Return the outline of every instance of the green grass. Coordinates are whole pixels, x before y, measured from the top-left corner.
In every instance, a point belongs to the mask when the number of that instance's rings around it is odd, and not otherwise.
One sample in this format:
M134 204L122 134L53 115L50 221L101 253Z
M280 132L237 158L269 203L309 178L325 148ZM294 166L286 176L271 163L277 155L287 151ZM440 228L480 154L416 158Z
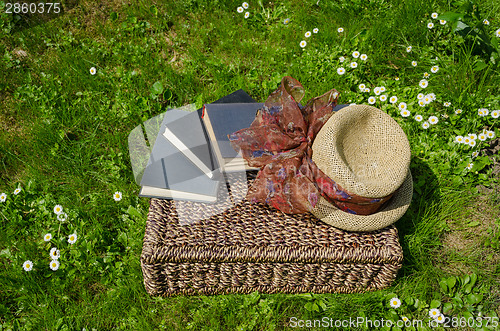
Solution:
M36 22L37 17L17 21L12 15L0 14L0 190L9 196L0 206L0 329L26 330L163 330L203 329L212 330L266 330L291 328L291 316L303 320L329 318L341 320L362 316L397 320L401 316L428 321L428 309L437 307L449 317L499 316L499 220L498 155L486 151L495 140L478 141L474 148L454 143L455 137L488 129L500 137L498 118L478 116L478 108L500 109L500 82L498 40L493 33L500 27L500 5L494 0L477 1L478 16L464 19L470 25L488 17L490 26L478 25L491 38L481 43L453 32L449 21L444 27L437 22L431 31L426 26L432 12L462 11L466 1L381 0L367 1L286 1L267 3L249 2L250 17L245 20L235 9L242 4L232 1L184 0L180 1L130 2L115 1L98 4L83 0L60 16ZM404 264L391 289L364 294L284 295L257 294L198 297L151 298L144 290L139 260L148 205L147 199L138 198L128 156L127 134L143 121L165 111L169 107L211 102L242 87L257 101L264 101L286 74L298 79L306 89L305 101L334 87L341 93L340 103L367 103L376 86L386 86L386 94L407 103L412 115L404 119L394 105L379 101L375 104L395 118L408 136L412 150L413 201L406 215L397 224L404 253ZM436 93L437 100L422 109L417 103L418 83L433 64L439 66L423 93ZM61 267L55 272L48 268L48 251L54 246L61 250ZM413 116L438 116L440 122L424 130ZM358 60L358 69L347 68L354 50L369 55L366 63ZM152 85L159 80L168 92L156 99L151 96ZM68 215L66 222L58 222L52 210L59 203ZM35 262L35 270L26 273L21 266L26 259ZM401 308L391 309L388 300L396 295L402 302ZM299 43L311 29L318 28L302 50ZM478 184L491 188L490 195L476 193ZM67 236L77 232L78 242L69 246ZM372 92L362 94L357 86L363 82ZM123 199L117 202L111 197L115 191L123 192ZM348 73L339 76L336 69L343 64ZM42 240L45 233L54 235L50 244ZM19 186L23 189L18 196L11 193ZM97 75L90 75L89 68L96 67ZM349 58L344 64L339 63L339 56ZM472 159L471 152L480 151L480 156ZM465 168L470 161L475 164L470 171Z

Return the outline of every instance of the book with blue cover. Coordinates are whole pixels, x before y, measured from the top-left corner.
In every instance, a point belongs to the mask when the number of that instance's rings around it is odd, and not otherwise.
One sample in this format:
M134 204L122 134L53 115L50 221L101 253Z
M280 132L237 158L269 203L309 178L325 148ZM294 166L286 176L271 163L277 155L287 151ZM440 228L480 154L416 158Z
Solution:
M218 165L212 154L212 150L206 138L198 112L188 112L176 109L172 109L166 112L148 162L141 180L141 187L140 196L167 198L211 202L216 201L217 193L221 180L221 173ZM182 142L182 147L164 135L166 128ZM186 155L186 148L196 161ZM200 168L200 162L204 166Z
M257 112L265 104L253 102L252 103L208 104L204 105L203 119L209 138L218 162L226 172L253 170L257 170L257 168L250 167L238 152L234 150L229 141L228 135L229 135L241 129L248 128L254 120Z
M203 202L216 202L219 188L224 179L221 168L205 126L202 119L203 109L191 112L177 109L170 109L164 115L163 120L159 116L156 123L162 122L155 130L148 130L148 137L154 132L156 138L146 165L142 167L136 164L136 171L139 175L141 189L139 196L148 197L165 198L177 200L189 200ZM256 102L245 91L239 90L214 102L219 104L228 103L251 103Z

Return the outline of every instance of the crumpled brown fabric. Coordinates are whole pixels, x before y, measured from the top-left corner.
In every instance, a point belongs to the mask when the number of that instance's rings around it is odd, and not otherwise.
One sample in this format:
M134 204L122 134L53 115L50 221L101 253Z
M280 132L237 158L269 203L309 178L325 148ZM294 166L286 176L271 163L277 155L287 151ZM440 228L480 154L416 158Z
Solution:
M247 197L250 201L266 203L286 213L298 213L311 212L321 195L342 210L355 214L367 215L374 212L378 209L381 199L370 199L351 194L347 192L319 169L312 159L312 144L317 133L333 114L333 110L337 104L339 93L333 89L318 97L309 100L305 106L301 106L300 102L304 95L304 89L300 82L289 76L283 78L280 87L269 96L264 105L249 128L243 129L229 135L229 139L234 149L241 152L243 156L250 166L260 168L259 173L248 192Z

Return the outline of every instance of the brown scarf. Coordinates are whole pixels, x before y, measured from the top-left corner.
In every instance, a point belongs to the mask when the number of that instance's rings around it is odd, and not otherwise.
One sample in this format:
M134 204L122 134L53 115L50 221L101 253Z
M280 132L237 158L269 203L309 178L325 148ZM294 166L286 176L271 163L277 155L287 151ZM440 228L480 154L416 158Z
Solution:
M349 193L322 172L312 160L312 144L316 135L333 113L339 94L335 89L308 101L305 107L298 104L304 95L304 88L298 81L290 77L284 77L279 88L270 95L249 128L243 129L229 135L229 139L234 149L240 151L250 166L261 168L246 198L253 202L264 202L286 213L300 213L312 211L318 201L320 195L340 209L353 214L368 215L376 212L392 195L378 199L367 198Z

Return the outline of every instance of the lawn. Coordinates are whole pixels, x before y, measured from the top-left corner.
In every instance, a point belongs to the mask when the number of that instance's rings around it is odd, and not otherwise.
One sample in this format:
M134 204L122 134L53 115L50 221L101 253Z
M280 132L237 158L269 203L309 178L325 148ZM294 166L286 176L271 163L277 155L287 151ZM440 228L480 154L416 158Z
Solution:
M62 1L60 12L45 13L5 13L23 9L0 0L0 219L0 330L276 330L309 327L318 330L348 319L394 322L393 330L417 328L397 328L397 320L423 321L418 329L443 329L447 326L463 329L495 329L500 317L500 157L500 2L493 0L426 0L252 1L240 11L241 2L218 0L137 1L67 1ZM340 92L340 103L372 104L391 115L407 134L412 151L413 201L405 216L396 223L404 253L404 263L392 287L384 290L359 294L261 294L154 298L145 293L139 259L148 208L147 198L139 198L128 154L128 133L142 122L175 107L212 102L240 88L262 103L287 74L304 84L307 100L334 88ZM444 316L444 325L429 315L435 308ZM350 325L341 329L364 329Z

